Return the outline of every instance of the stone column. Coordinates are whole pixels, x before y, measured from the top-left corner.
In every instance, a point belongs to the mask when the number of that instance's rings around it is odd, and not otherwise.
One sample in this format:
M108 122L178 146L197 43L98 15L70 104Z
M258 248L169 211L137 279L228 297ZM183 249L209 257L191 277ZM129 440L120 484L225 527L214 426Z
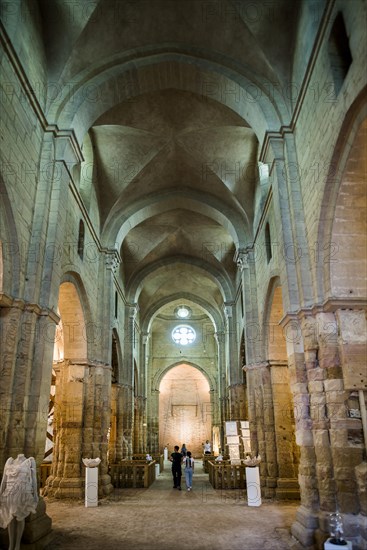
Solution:
M260 464L261 484L264 491L264 496L270 498L275 496L275 491L277 484L278 473L276 443L272 392L270 368L268 362L264 362L245 366L244 368L247 374L248 383L249 405L249 413L251 444L253 452L257 454L260 453L262 460Z
M241 383L237 383L229 386L230 404L230 420L246 420L246 389L245 385Z
M226 317L227 331L227 354L226 352L227 358L228 385L229 409L230 420L237 420L232 415L238 416L238 403L236 402L238 395L238 385L242 385L242 367L239 363L239 359L236 326L236 314L233 302L226 302L224 305L224 312ZM242 397L242 403L243 401L243 395Z
M220 427L220 446L223 451L224 447L224 422L229 419L228 401L227 388L227 378L225 356L225 332L218 330L214 335L217 345L218 363L219 385L219 397L220 421L219 419Z
M151 396L149 403L149 408L147 418L147 448L153 453L157 453L160 451L159 442L159 429L164 430L164 426L160 426L159 421L159 390L152 388L150 392ZM163 442L163 448L166 443L167 442Z
M338 509L343 515L347 536L355 535L358 531L362 537L362 519L356 519L361 507L358 496L359 492L359 466L362 462L364 444L363 439L361 418L350 418L348 400L352 397L347 385L356 380L351 373L351 351L354 340L360 352L360 334L365 333L365 319L364 314L337 309L336 313L320 311L313 314L305 312L301 313L301 324L304 347L305 372L296 366L293 370L292 385L295 403L297 431L296 436L301 449L300 475L301 505L292 528L292 534L306 546L310 546L316 541L320 547L328 535L328 515ZM358 321L354 323L357 319L362 320L363 330L358 330Z
M135 420L134 416L137 412L135 398L139 389L134 387L134 358L136 345L135 322L136 316L138 312L138 304L127 304L125 310L125 333L123 354L124 358L122 377L122 382L124 389L124 400L123 405L124 417L123 421L124 429L124 449L125 457L131 457L132 453L136 451L136 442L134 426Z
M52 354L55 329L58 317L50 312L36 305L2 296L0 311L0 341L1 347L0 362L1 368L0 387L2 431L0 439L2 443L0 453L0 469L8 457L23 453L29 456L34 456L38 465L42 462L44 454L49 397L52 371ZM9 307L4 307L6 301Z
M75 364L65 359L56 370L56 380L54 430L54 453L51 476L49 476L44 494L58 498L84 498L84 480L85 474L81 458L101 458L99 482L99 495L102 496L112 491L112 487L107 471L107 435L110 419L110 367L91 363Z
M144 438L144 427L145 409L146 399L142 396L135 396L134 413L134 453L140 454L145 452L146 442Z
M120 460L122 455L120 442L122 442L118 436L118 427L119 405L119 394L121 387L119 384L112 384L111 393L111 407L110 426L110 430L108 444L108 464L114 464Z
M319 498L316 467L316 456L314 444L310 406L310 396L308 390L308 380L317 381L323 374L316 361L317 347L315 320L312 316L305 317L300 321L294 316L287 316L283 324L287 345L287 351L291 390L293 394L295 417L296 441L300 449L299 478L301 505L297 510L296 519L291 528L293 535L306 547L313 545L314 539L314 531L318 525L317 511L319 504Z
M336 485L338 511L342 512L346 533L359 535L359 543L362 548L367 546L367 535L365 527L366 519L366 477L367 425L363 426L363 417L366 413L367 383L367 328L366 309L336 309L335 314L337 325L337 345L342 375L342 379L331 380L325 385L327 407L333 404L332 416L330 420L330 437L332 446L334 473ZM364 475L364 484L362 481Z
M122 458L131 458L133 451L133 404L134 400L133 393L133 389L132 385L126 384L122 384L119 396L119 406L118 429L118 437L121 437L121 452Z
M293 401L290 388L288 366L287 362L275 361L270 361L271 366L270 369L274 411L274 419L277 457L278 473L276 496L281 499L299 499L298 471L299 453L296 447L293 408Z

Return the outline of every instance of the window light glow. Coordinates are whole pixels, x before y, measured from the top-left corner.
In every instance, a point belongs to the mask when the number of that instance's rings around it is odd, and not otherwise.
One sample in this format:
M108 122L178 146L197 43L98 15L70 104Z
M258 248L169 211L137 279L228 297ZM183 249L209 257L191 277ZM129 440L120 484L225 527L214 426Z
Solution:
M193 328L188 325L179 325L174 328L172 332L172 338L175 343L181 345L186 345L190 344L194 342L196 338L196 334Z

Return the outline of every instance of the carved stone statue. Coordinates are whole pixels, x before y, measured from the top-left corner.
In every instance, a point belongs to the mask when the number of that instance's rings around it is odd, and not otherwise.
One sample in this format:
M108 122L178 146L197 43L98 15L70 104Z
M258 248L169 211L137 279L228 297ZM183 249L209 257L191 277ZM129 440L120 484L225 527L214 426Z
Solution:
M82 458L82 460L85 466L89 468L94 468L98 466L100 464L101 460L100 458L94 458L96 459L88 458Z
M5 529L8 526L9 542L9 550L19 550L22 535L24 530L25 518L31 513L35 513L38 502L38 496L36 470L36 463L33 457L26 458L23 454L19 454L15 460L11 456L5 464L3 476L0 488L0 526Z

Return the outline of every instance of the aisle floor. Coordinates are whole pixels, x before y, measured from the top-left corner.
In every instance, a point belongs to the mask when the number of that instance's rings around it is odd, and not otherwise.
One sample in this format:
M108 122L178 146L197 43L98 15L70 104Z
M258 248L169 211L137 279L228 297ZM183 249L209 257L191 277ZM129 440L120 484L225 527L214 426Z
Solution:
M53 522L54 540L48 545L47 550L252 550L285 550L298 548L289 531L299 503L278 503L263 501L261 507L249 507L243 492L239 490L225 491L214 490L208 480L208 475L203 473L201 464L197 462L192 491L188 492L182 478L182 491L173 488L169 462L167 462L164 471L148 489L123 489L117 490L107 498L101 500L97 508L85 508L84 503L75 501L61 501L46 499L47 511Z

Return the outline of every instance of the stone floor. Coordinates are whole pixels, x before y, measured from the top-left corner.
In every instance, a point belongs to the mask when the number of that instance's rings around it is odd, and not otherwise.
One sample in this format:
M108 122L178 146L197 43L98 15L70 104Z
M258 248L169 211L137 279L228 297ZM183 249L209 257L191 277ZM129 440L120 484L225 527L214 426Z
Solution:
M48 515L52 518L53 523L54 541L47 546L47 550L187 550L282 550L298 548L289 533L289 529L293 521L298 503L277 503L265 502L259 507L248 507L243 491L215 491L209 483L207 474L202 473L201 465L197 464L191 493L185 490L184 479L182 492L172 488L172 483L169 462L165 470L149 489L122 489L102 500L97 508L85 508L82 502L70 501L66 502L46 499Z

